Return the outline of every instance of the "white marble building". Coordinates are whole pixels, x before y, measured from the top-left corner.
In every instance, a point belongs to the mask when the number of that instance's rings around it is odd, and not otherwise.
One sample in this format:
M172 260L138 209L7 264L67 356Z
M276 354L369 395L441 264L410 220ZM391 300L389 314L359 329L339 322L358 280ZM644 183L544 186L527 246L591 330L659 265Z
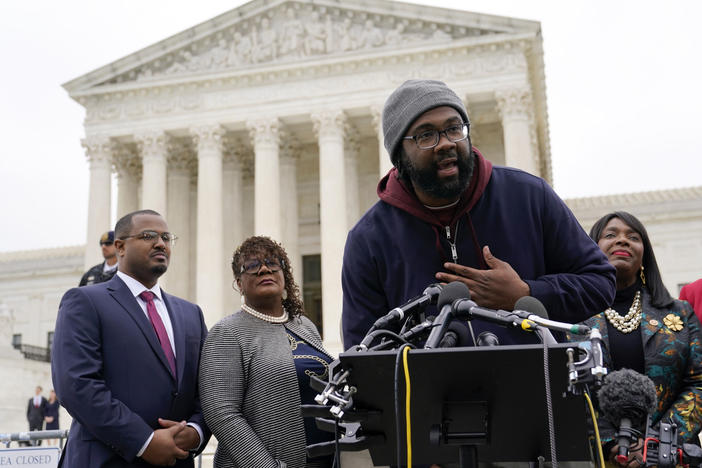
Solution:
M539 22L379 0L354 0L341 3L329 0L255 0L70 81L63 86L86 110L84 145L90 173L89 214L86 247L0 254L0 326L5 330L0 348L0 432L25 427L24 416L13 408L38 382L50 387L47 364L26 361L5 342L18 334L24 343L45 347L62 292L79 281L82 270L100 261L97 238L117 221L110 218L112 198L116 198L118 216L142 207L162 212L179 240L163 283L168 291L201 304L209 326L239 306L239 295L231 289L230 255L240 241L253 234L267 234L281 241L291 256L308 311L320 325L328 348L340 350L339 323L341 308L340 269L346 233L363 212L376 201L375 185L390 167L379 124L381 108L390 92L409 77L442 79L465 100L470 117L473 142L492 163L516 166L552 182L542 43ZM650 230L668 288L677 295L679 285L702 276L702 188L568 200L586 230L598 216L615 209L627 209L640 217ZM117 193L111 193L111 178L117 177ZM18 370L38 368L38 374Z

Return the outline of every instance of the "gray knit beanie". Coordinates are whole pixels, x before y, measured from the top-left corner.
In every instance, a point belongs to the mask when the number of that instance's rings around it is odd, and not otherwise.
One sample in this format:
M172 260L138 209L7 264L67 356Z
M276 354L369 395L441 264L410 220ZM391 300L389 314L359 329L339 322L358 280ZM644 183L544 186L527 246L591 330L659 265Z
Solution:
M427 111L440 106L449 106L455 108L463 118L465 123L469 123L467 112L463 103L457 95L441 81L429 80L408 80L393 92L387 100L384 107L382 118L384 141L384 145L390 155L393 165L397 167L399 155L398 149L407 130L418 117Z

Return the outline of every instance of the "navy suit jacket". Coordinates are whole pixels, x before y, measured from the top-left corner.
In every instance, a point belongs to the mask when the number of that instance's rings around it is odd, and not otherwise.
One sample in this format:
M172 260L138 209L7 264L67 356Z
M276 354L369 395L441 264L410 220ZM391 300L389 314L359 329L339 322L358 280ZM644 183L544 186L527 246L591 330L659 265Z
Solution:
M163 292L162 296L172 322L176 353L177 381L172 373L152 325L127 286L119 277L115 276L108 282L68 290L62 298L57 318L52 355L52 378L58 398L74 419L60 465L66 468L151 466L135 456L152 432L159 427L158 418L197 423L202 428L205 438L200 447L204 447L210 435L201 413L198 389L198 372L201 348L208 332L199 306ZM178 460L177 467L192 467L194 463L190 460Z

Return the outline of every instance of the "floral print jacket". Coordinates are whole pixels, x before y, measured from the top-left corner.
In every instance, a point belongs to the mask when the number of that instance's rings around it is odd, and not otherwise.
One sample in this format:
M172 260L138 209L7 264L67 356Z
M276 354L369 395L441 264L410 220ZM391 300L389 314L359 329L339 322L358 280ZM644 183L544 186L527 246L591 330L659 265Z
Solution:
M644 351L645 373L654 383L658 398L657 408L652 417L652 423L656 424L663 418L669 418L678 426L678 437L681 442L699 444L698 434L702 428L702 338L701 325L692 308L687 302L676 300L669 307L659 308L652 306L649 292L644 288L642 296L642 305L643 315L640 330ZM608 326L603 312L582 323L599 329L606 347L609 348ZM605 356L605 365L611 368L608 355Z

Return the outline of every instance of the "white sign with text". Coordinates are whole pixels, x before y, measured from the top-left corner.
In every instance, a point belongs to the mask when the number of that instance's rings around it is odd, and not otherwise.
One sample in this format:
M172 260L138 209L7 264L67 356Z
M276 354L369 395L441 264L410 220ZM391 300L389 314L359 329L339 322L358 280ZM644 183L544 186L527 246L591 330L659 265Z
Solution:
M31 447L27 448L0 449L0 467L20 467L43 468L57 468L60 456L60 450L56 447L48 447L44 448L36 447Z

